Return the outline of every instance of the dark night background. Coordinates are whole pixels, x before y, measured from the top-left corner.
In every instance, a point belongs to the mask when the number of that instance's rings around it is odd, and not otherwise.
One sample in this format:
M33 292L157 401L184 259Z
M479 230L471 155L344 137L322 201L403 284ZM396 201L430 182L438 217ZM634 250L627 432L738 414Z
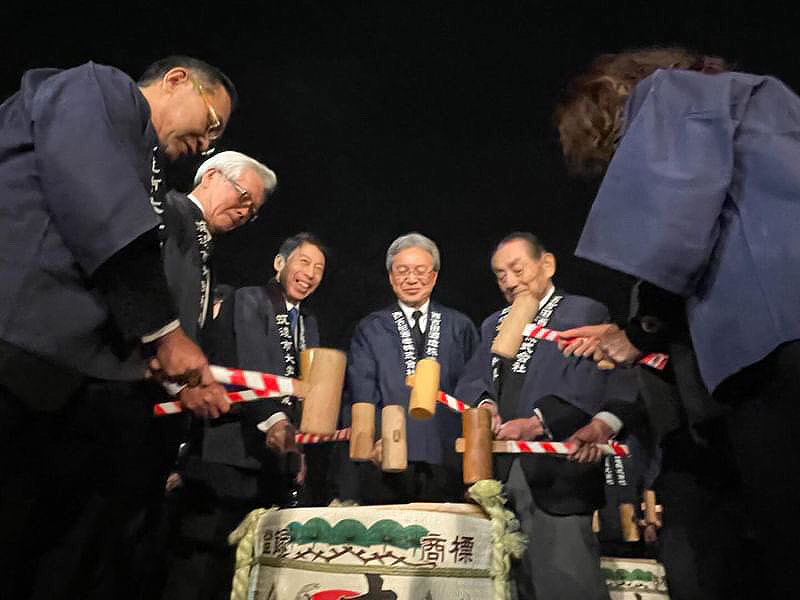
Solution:
M664 3L429 2L358 2L293 1L253 3L69 4L70 13L54 14L57 3L0 8L0 43L4 58L0 67L0 97L14 93L24 69L43 66L70 67L89 60L114 65L137 77L152 60L174 53L192 54L222 68L236 83L243 101L218 149L238 149L263 161L278 173L279 188L256 222L218 241L215 264L218 281L236 285L261 284L272 276L272 259L282 238L304 229L319 234L332 250L324 282L310 302L320 317L325 345L342 345L356 320L392 299L383 265L386 247L395 236L416 229L438 242L443 263L435 298L468 314L476 323L503 304L488 266L488 254L494 243L511 229L536 231L560 261L556 281L570 291L595 297L609 304L618 318L626 311L627 284L619 277L572 256L596 184L570 178L561 160L551 114L565 81L599 53L652 44L679 44L732 59L743 70L776 75L795 89L800 89L796 35L798 10L789 3L777 11L755 3L720 5L697 2L682 7ZM171 178L175 186L187 192L195 163L178 165Z

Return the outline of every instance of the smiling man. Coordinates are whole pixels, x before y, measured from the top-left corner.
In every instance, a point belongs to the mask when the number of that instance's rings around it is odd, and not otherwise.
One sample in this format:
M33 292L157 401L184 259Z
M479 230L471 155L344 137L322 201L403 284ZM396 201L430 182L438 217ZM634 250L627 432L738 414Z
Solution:
M472 405L484 404L493 412L496 437L502 440L564 440L591 421L613 433L606 420L619 427L618 417L635 400L636 384L630 372L599 371L592 362L563 357L557 345L527 338L514 358L506 361L491 354L491 345L510 306L489 316L481 326L481 342L456 389L457 398ZM495 456L495 477L504 482L510 503L532 543L512 570L521 599L549 600L558 598L607 599L609 594L600 568L599 545L591 529L591 513L605 502L603 472L601 464L582 464L548 456L507 454ZM492 254L491 267L502 295L510 305L520 295L529 294L540 304L533 322L559 331L579 322L604 323L610 318L604 305L585 297L567 294L556 289L552 281L557 261L530 232L513 232L500 241Z
M185 407L203 416L216 416L229 408L223 388L213 382L205 356L181 328L164 274L158 234L162 167L156 161L162 152L169 160L207 149L211 141L222 135L236 100L235 86L219 69L191 57L172 57L152 64L138 84L118 69L90 62L70 69L34 69L23 74L20 89L0 106L0 257L0 483L0 555L6 558L0 568L0 594L3 598L60 597L103 598L122 593L118 581L130 581L129 545L117 544L120 536L138 533L125 519L101 510L98 505L109 491L120 491L120 461L132 448L143 444L153 400L163 394L153 382L143 382L148 365L145 356L155 356L151 364L169 378L180 379L199 372L202 383ZM26 546L28 540L47 534L49 544Z
M417 361L428 357L437 359L441 368L440 388L451 394L477 342L477 331L468 317L430 299L440 271L440 252L432 240L417 233L409 233L394 240L387 251L386 262L389 282L396 297L395 303L362 319L356 327L352 340L348 362L347 383L350 402L369 402L375 404L378 415L384 406L398 405L408 408L409 390L405 383L406 376L414 373ZM360 501L371 504L423 501L462 501L463 497L460 460L454 452L454 441L461 431L460 416L441 408L430 421L407 420L408 469L402 473L384 473L370 463L358 464Z
M227 536L252 509L289 503L289 489L295 485L297 454L294 438L299 420L299 405L295 397L247 402L223 419L196 423L185 466L180 473L184 484L179 501L180 537L164 595L165 599L229 597L234 563L234 548L228 545ZM321 284L326 266L326 250L314 235L300 233L283 241L273 262L275 277L265 285L220 290L214 318L204 332L204 345L213 363L295 378L299 372L299 351L319 345L319 332L316 319L307 312L304 302ZM199 175L201 188L207 183L210 189L234 188L233 184L248 186L247 175L236 177L229 171L230 183L213 173L219 164ZM225 228L230 221L209 207L209 226ZM234 216L245 217L233 207Z

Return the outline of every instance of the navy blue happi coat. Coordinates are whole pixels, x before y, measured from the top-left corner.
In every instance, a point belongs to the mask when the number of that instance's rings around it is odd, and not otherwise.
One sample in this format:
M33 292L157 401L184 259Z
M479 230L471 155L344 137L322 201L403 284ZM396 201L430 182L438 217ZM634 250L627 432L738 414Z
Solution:
M406 385L406 364L397 325L392 313L401 312L396 304L367 316L359 322L353 336L348 360L347 385L349 402L370 402L375 404L378 418L383 407L389 405L408 407L410 390ZM477 343L477 331L469 318L457 311L430 301L426 331L426 342L430 336L434 313L441 314L440 335L437 360L440 364L440 389L452 394L465 365ZM408 460L442 465L444 453L454 453L454 441L461 433L461 417L440 404L433 419L424 422L408 417L407 422L407 438ZM350 409L346 405L345 414Z

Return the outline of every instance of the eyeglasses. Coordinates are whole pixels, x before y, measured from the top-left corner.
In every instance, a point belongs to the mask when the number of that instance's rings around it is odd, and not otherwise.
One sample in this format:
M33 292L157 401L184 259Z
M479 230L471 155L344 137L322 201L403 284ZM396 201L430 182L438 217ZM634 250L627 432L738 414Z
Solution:
M191 80L194 88L203 100L206 105L208 113L208 117L206 135L209 141L215 141L221 136L223 128L222 127L222 123L218 116L209 99L209 95L205 87L192 76Z
M424 281L428 279L433 272L433 269L428 267L422 266L410 267L403 265L391 268L393 273L400 281L404 281L413 275L419 280Z
M244 188L230 177L223 175L223 176L234 188L239 194L239 205L247 210L247 223L255 221L258 216L258 208L249 191Z

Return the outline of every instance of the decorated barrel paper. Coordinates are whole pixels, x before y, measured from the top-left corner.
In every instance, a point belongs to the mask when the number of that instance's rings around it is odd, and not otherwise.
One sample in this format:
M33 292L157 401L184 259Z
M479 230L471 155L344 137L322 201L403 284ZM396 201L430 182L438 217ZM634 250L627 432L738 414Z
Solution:
M255 563L250 572L250 600L333 600L353 598L394 598L406 600L491 600L494 594L489 572L492 552L490 522L478 506L464 504L418 504L364 507L309 508L272 511L263 516L257 526L255 542Z
M607 582L611 600L669 600L664 566L656 561L647 559L618 558L605 557L601 558L601 567Z

